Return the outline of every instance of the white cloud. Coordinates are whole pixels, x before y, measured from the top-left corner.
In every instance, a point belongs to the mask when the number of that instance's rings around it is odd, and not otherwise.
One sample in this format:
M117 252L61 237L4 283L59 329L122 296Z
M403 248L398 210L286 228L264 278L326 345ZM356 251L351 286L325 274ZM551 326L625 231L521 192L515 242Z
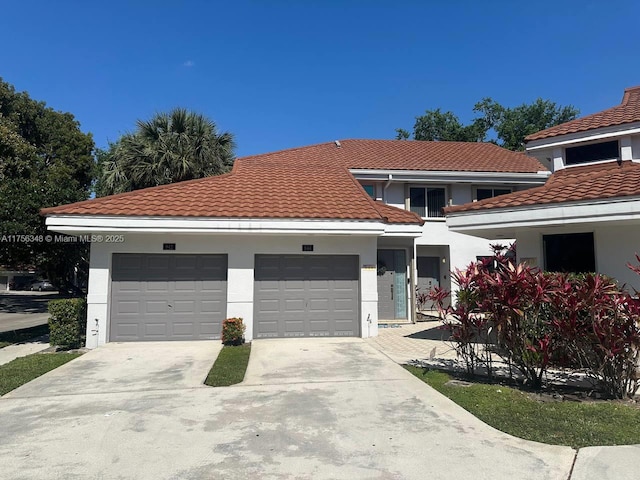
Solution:
M185 67L190 68L195 66L195 62L191 60L188 60L183 63L184 68Z

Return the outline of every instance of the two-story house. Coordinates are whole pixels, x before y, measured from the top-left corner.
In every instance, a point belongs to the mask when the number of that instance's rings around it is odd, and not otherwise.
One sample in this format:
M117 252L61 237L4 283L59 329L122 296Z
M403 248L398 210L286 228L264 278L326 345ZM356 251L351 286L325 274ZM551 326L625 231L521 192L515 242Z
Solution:
M331 336L376 336L379 322L415 318L415 287L427 289L439 284L450 287L449 272L489 253L491 241L452 231L446 226L443 207L493 198L543 185L551 173L535 158L503 149L493 144L380 140L343 140L237 159L230 174L145 189L42 210L51 231L83 236L92 242L88 294L87 346L92 347L111 341L172 340L219 338L221 321L231 316L244 318L247 339L275 337Z
M640 253L640 87L626 88L621 105L535 133L526 138L526 154L537 159L553 172L546 184L523 193L514 193L501 197L447 208L447 224L451 230L484 238L508 237L517 239L517 255L519 260L550 271L588 272L597 271L616 278L622 283L640 290L640 277L627 268L627 263L635 263L635 252Z

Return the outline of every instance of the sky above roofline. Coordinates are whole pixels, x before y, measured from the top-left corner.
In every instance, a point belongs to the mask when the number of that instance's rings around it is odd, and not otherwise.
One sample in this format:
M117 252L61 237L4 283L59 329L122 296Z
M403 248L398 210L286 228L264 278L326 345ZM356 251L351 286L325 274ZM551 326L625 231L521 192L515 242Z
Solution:
M620 18L640 18L640 3L632 1L590 2L490 2L366 2L328 0L322 2L256 1L219 2L193 1L166 3L148 0L136 2L51 2L28 0L4 4L0 32L5 44L1 74L4 80L55 109L72 112L101 148L135 127L136 120L179 105L199 111L236 136L238 157L346 138L394 139L396 127L411 129L415 117L428 109L452 110L467 122L473 117L472 106L483 97L490 97L511 107L541 97L563 105L574 104L585 115L618 105L624 88L640 84L640 64L635 61L638 46L629 35L620 34Z

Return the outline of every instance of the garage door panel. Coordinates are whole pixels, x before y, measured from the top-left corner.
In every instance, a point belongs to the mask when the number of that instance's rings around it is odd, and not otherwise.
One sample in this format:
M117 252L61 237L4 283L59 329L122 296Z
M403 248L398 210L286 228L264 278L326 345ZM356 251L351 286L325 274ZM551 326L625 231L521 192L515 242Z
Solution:
M192 335L194 330L194 322L173 322L172 327L172 332L174 336L187 336L187 337Z
M205 314L216 314L220 317L224 316L226 300L204 300L200 302L200 313Z
M326 255L256 255L255 270L254 327L256 338L311 336L358 336L359 330L359 261L357 256Z
M166 315L169 309L168 305L166 300L160 300L156 301L144 301L144 315Z
M201 313L198 312L199 308L199 303L195 300L173 300L172 305L173 312L176 314L183 314L192 315L196 313Z
M130 293L135 295L139 295L142 290L144 286L137 281L121 281L112 285L112 291L123 293Z
M167 333L167 324L164 322L148 322L141 325L144 331L144 337L165 337Z
M154 280L145 282L139 279L138 282L141 286L141 292L160 294L164 295L168 294L170 290L170 286L168 281L162 281Z
M198 282L191 280L181 280L175 281L174 288L174 292L186 293L190 292L194 292L198 289L197 284Z
M203 280L199 286L199 290L201 293L222 294L227 290L221 285L219 279L218 281L212 280ZM225 284L226 286L226 281Z
M114 306L115 313L119 315L136 314L140 314L140 304L139 300L132 300L130 301L118 301Z
M222 320L226 317L227 255L138 254L113 254L110 325L110 341L179 340L220 338Z

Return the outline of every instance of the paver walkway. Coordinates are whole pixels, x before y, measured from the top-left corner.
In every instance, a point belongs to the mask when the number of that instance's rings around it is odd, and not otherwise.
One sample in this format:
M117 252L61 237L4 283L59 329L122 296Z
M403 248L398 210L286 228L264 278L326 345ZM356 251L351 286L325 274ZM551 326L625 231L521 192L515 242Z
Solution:
M397 363L403 364L416 359L421 360L430 358L432 351L435 358L448 359L456 359L456 352L446 340L449 334L438 327L442 324L438 321L423 322L400 324L390 324L385 328L379 328L379 335L365 340L372 346L384 353Z

